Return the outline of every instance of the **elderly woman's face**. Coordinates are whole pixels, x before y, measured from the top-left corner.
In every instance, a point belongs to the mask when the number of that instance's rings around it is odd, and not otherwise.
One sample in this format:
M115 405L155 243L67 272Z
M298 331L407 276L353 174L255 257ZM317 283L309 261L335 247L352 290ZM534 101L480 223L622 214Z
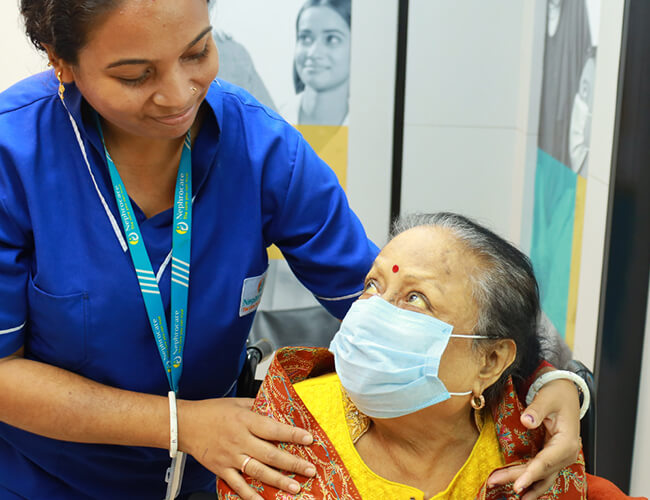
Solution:
M378 295L395 306L435 317L452 325L456 334L471 333L477 322L478 308L472 294L471 277L477 270L479 264L476 257L470 252L446 229L434 227L416 227L399 235L386 245L377 258L366 278L364 292L360 300ZM441 360L439 375L450 392L462 392L471 388L479 369L478 360L472 347L472 342L465 339L451 338ZM461 398L453 398L435 407L445 410L466 402Z
M296 71L305 85L317 91L325 91L339 86L347 81L349 77L350 53L350 30L345 20L335 11L328 7L320 6L307 8L301 15L298 21L298 27L295 58Z

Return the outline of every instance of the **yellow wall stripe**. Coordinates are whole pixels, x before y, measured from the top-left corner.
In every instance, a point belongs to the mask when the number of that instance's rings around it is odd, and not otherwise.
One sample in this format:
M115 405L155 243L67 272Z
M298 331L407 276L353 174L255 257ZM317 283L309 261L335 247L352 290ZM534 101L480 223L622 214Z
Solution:
M578 293L578 287L582 248L582 241L584 222L585 203L586 195L586 179L578 174L576 184L576 194L574 218L573 233L572 251L568 301L567 308L566 332L565 339L569 347L573 350L574 346L576 317Z

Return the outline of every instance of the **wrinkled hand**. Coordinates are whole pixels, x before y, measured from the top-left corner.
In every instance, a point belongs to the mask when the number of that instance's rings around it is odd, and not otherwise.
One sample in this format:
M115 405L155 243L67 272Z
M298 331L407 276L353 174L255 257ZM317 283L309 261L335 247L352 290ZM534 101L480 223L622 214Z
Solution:
M545 384L521 416L521 423L531 430L543 424L546 432L544 448L526 465L515 466L494 472L487 482L490 486L501 485L514 481L513 489L518 493L528 489L521 500L536 500L553 485L559 471L575 462L581 447L580 435L579 402L578 390L572 382L560 379Z
M311 444L314 438L305 430L280 423L251 411L253 399L235 398L224 398L199 401L179 401L178 417L179 421L179 449L190 454L204 466L224 481L244 500L255 500L263 498L248 485L240 473L240 469L249 455L252 459L246 464L245 471L248 476L292 494L299 493L300 485L297 481L282 474L278 469L297 473L311 478L316 471L312 464L276 447L271 441L288 442L305 445Z

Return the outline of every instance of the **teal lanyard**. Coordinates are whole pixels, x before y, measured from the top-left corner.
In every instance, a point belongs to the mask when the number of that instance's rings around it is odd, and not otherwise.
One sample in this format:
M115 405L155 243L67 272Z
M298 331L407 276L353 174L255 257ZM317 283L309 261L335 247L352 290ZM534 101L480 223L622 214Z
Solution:
M177 394L183 363L183 351L186 331L191 241L192 209L191 197L192 193L191 176L191 138L189 130L185 138L178 171L173 210L173 228L171 274L171 317L172 329L168 328L161 296L157 280L152 268L142 236L127 193L116 167L107 150L98 116L96 116L117 204L145 305L148 317L166 374L171 389Z

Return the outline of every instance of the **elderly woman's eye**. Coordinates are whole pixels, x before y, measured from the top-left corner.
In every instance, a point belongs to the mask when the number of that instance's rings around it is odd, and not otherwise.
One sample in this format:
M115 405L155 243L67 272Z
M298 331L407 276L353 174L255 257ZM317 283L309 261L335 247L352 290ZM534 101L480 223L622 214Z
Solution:
M410 293L408 296L407 300L408 304L412 305L417 307L426 308L428 304L427 303L422 296L418 293Z
M377 294L378 292L376 284L373 280L368 280L365 285L364 289L364 293L368 294Z

